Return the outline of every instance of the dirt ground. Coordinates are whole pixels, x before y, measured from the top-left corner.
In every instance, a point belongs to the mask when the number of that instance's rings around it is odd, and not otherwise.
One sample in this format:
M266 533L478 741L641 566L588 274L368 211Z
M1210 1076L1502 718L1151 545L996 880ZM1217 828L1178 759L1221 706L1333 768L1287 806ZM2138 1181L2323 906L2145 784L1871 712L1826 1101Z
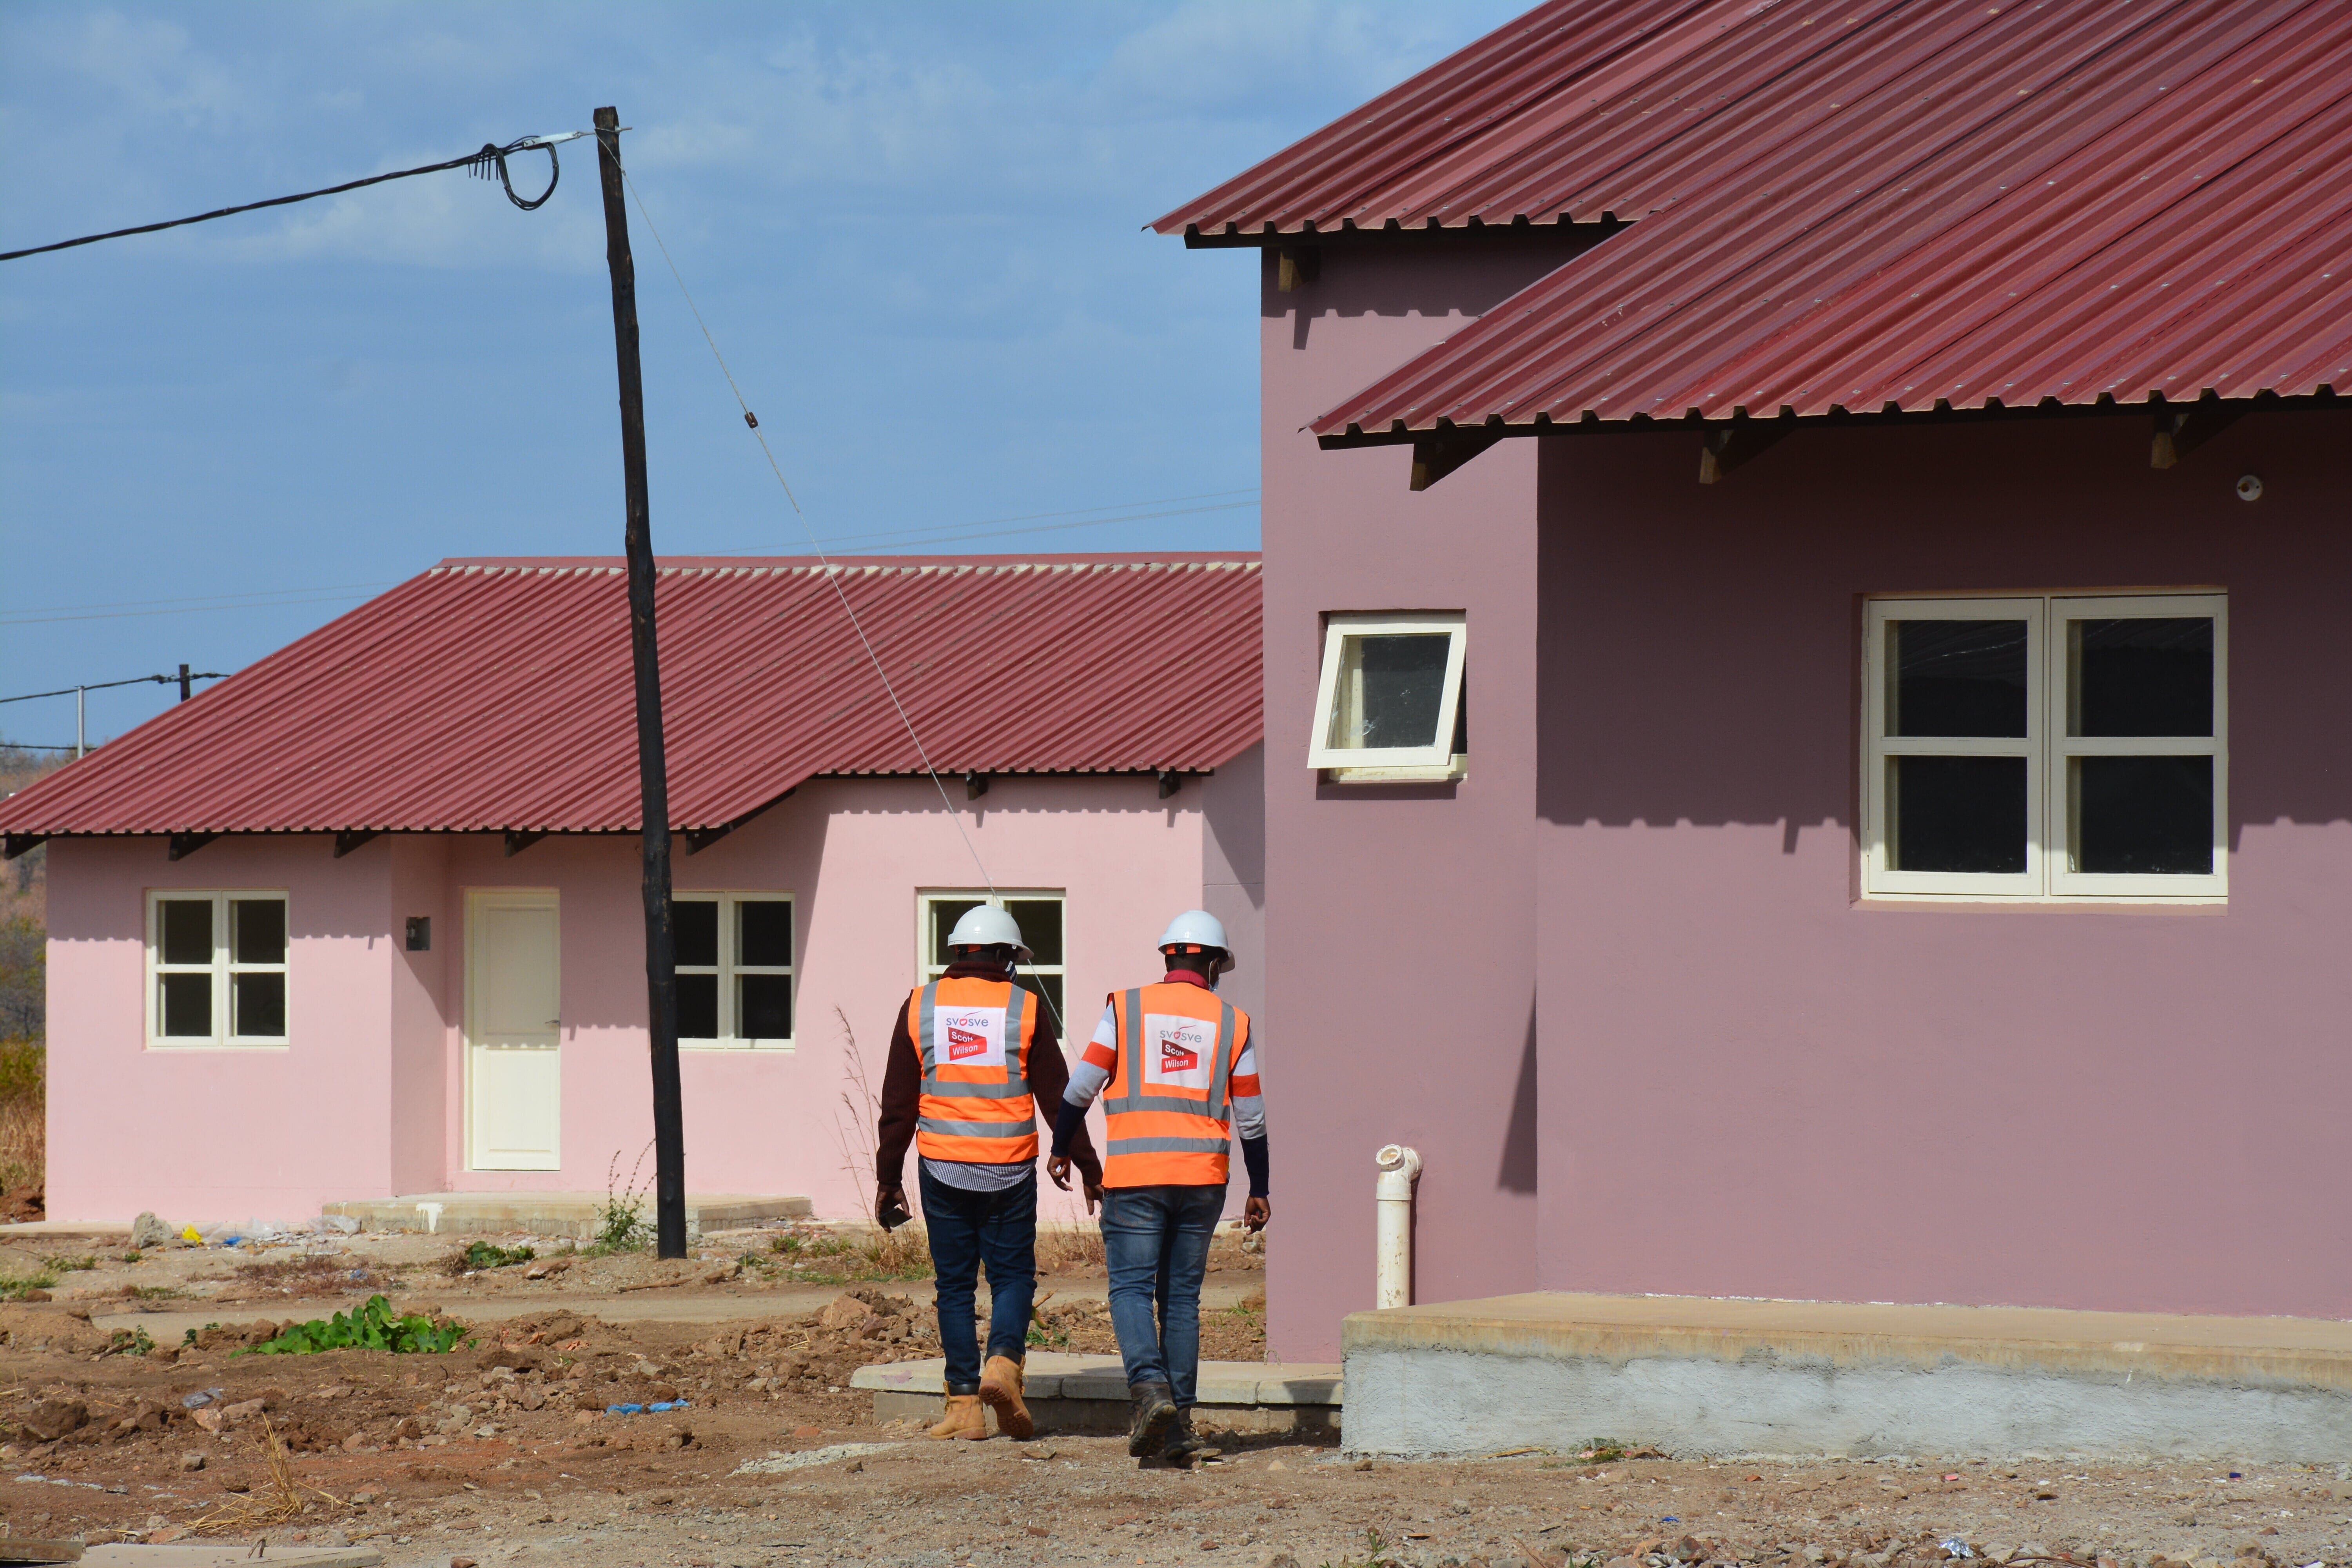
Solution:
M993 1563L1458 1564L1675 1568L1680 1564L1925 1568L1962 1542L1975 1557L2154 1568L2164 1559L2253 1568L2352 1564L2352 1468L1849 1463L1728 1465L1535 1453L1466 1461L1370 1462L1288 1439L1228 1437L1215 1460L1188 1470L1139 1469L1117 1438L1044 1433L1034 1443L940 1444L872 1419L870 1396L844 1391L856 1365L937 1353L928 1281L854 1283L810 1292L805 1275L772 1281L730 1240L688 1268L634 1255L583 1259L535 1281L525 1264L451 1276L449 1239L361 1237L324 1252L181 1249L82 1268L58 1246L0 1260L14 1279L54 1278L50 1299L0 1307L2 1514L15 1535L163 1541L202 1533L277 1544L368 1542L393 1564L760 1565L810 1563ZM460 1321L492 1299L540 1294L515 1315L479 1318L472 1346L437 1356L346 1350L303 1356L232 1355L275 1324L199 1327L143 1352L119 1313L284 1304L283 1322L355 1306L371 1289ZM1049 1288L1035 1342L1054 1349L1111 1350L1098 1285L1079 1257ZM1262 1358L1261 1317L1248 1297L1206 1314L1213 1358ZM644 1300L632 1286L729 1321L603 1321L585 1309L590 1299ZM1228 1251L1220 1278L1247 1285L1256 1260ZM673 1399L685 1410L615 1416L606 1407Z

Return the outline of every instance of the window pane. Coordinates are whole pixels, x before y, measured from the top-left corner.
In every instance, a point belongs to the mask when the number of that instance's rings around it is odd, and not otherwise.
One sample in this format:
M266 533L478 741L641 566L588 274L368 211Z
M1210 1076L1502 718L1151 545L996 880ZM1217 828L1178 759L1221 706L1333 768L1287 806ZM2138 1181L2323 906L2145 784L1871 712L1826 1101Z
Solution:
M1040 974L1023 973L1017 976L1017 983L1034 994L1042 994L1049 1000L1052 1009L1049 1017L1061 1017L1066 1022L1066 1016L1063 1011L1063 976L1056 974ZM1057 1029L1057 1034L1066 1034L1066 1027Z
M232 952L235 963L275 964L286 963L286 905L282 899L231 900Z
M743 1038L780 1040L792 1038L792 980L789 975L739 975L737 1034Z
M680 974L676 978L678 1037L683 1040L714 1040L719 1037L718 1016L718 977L714 974Z
M212 900L172 900L160 901L161 962L172 964L209 964L213 962ZM199 1033L210 1033L209 1020Z
M2078 621L2069 624L2073 657L2070 732L2084 736L2210 736L2213 732L2213 621L2208 617Z
M169 973L159 976L162 1030L163 1036L206 1037L212 1035L212 976L207 973Z
M744 900L738 904L739 922L738 963L757 966L789 966L793 962L793 924L791 901L780 900Z
M1430 747L1440 740L1436 732L1451 638L1447 634L1415 634L1343 637L1328 745L1337 748Z
M673 913L676 963L682 965L714 967L719 963L718 906L715 900L679 900L674 901Z
M929 906L930 912L928 955L931 964L945 965L949 961L947 938L962 914L984 901L980 900L939 899L931 900Z
M1910 620L1887 622L1888 667L1891 673L1886 731L1890 735L1954 737L2024 737L2028 734L2027 624L2024 620Z
M231 976L232 1035L251 1037L282 1037L285 1034L285 974L273 973L239 973Z
M2021 874L2026 868L2028 804L2026 759L2021 757L1902 756L1889 759L1892 828L1890 847L1895 868L1909 871Z
M1063 902L1058 900L1031 900L1007 899L1005 907L1014 919L1033 953L1033 963L1055 966L1063 963Z
M2074 758L2073 796L2074 804L2074 865L2082 873L2148 874L2209 874L2212 871L2213 776L2211 757L2105 756Z

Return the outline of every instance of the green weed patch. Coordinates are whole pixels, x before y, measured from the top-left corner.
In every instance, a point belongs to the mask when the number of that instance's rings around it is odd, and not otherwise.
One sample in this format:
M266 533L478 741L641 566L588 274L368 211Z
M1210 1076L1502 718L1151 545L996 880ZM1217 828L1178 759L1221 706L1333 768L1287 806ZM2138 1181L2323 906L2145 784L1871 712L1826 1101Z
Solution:
M291 1325L274 1338L232 1354L303 1354L340 1349L376 1349L400 1353L444 1353L471 1342L467 1327L453 1322L439 1324L420 1314L394 1317L386 1298L376 1294L352 1313L337 1312L331 1318Z
M509 1248L502 1247L489 1242L478 1240L468 1245L457 1258L458 1268L463 1270L488 1270L532 1261L536 1256L534 1249L527 1246Z
M24 1275L0 1275L0 1300L21 1300L32 1290L47 1290L57 1284L55 1277L46 1272Z

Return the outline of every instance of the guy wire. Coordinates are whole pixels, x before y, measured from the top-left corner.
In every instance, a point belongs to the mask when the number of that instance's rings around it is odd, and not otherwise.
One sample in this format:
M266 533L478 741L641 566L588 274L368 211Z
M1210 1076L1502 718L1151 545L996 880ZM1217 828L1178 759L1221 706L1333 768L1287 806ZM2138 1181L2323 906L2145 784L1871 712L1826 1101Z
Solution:
M912 743L950 820L986 885L992 900L1002 902L1002 896L951 801L921 738L870 641L803 510L800 505L740 389L654 222L639 191L624 164L621 175L698 327L743 416L746 426L758 443L821 564L824 575ZM1057 1031L1066 1034L1066 1026L1050 994L1040 985L1037 993L1054 1016Z

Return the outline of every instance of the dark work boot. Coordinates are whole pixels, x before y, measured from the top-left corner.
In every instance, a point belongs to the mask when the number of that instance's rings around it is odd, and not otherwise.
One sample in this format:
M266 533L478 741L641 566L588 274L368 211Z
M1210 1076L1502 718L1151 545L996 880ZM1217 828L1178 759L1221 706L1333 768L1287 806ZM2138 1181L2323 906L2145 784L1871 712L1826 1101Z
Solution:
M1139 1459L1159 1457L1171 1426L1180 1416L1170 1384L1163 1383L1148 1383L1130 1385L1133 1407L1129 1441L1129 1455Z
M1183 1465L1194 1455L1210 1447L1192 1430L1190 1409L1180 1408L1169 1426L1160 1457L1163 1461Z

